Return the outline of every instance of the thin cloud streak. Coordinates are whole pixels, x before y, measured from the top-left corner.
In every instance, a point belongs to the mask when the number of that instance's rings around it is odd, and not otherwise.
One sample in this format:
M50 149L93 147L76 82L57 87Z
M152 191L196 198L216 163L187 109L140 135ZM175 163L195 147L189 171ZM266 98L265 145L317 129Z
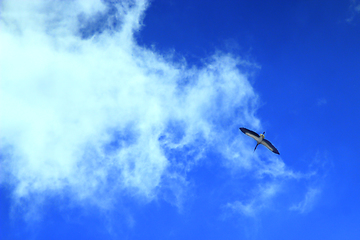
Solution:
M248 217L252 217L255 218L262 209L268 208L272 201L272 200L280 190L280 186L279 184L274 182L270 182L262 186L260 186L254 191L253 195L249 201L248 199L246 203L243 203L246 201L237 201L230 203L226 203L226 208L230 209L235 213L239 213Z
M313 207L316 201L321 193L321 190L316 188L309 188L303 200L297 204L295 204L289 208L291 209L289 210L296 211L297 211L302 214L307 213L312 210Z
M360 2L357 0L351 0L350 2L349 11L351 16L346 19L346 20L348 23L352 23L357 14L359 14L360 12Z
M279 202L282 201L281 205L290 205L291 207L286 207L287 210L296 211L300 213L309 212L311 211L316 202L314 200L319 194L321 190L320 187L315 188L314 186L316 181L319 180L319 169L310 169L306 172L295 172L285 165L285 164L280 157L276 156L267 157L266 160L257 155L252 159L252 163L248 169L236 162L232 162L231 167L235 174L243 172L243 168L247 170L247 174L251 175L253 183L250 193L244 193L238 198L223 205L223 209L226 215L239 215L257 219L263 211L270 210L279 207ZM298 204L294 204L294 200L283 201L278 199L285 195L286 195L291 185L293 189L296 185L298 190L297 194L304 195L304 200ZM299 190L304 182L312 186L311 189L316 189L316 192L312 192L307 189L305 190ZM248 186L252 186L250 182Z

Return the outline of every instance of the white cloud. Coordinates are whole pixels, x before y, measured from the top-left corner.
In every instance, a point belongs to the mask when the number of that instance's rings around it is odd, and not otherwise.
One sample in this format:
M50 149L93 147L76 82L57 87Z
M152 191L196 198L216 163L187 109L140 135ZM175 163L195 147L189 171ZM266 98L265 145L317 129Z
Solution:
M3 1L0 38L0 74L1 82L0 109L2 116L0 121L1 153L1 184L9 184L14 190L14 198L19 200L41 195L54 194L69 194L73 200L90 202L106 208L116 196L124 192L149 200L156 198L161 189L167 187L173 190L176 202L180 202L181 186L187 186L181 172L188 171L209 147L231 160L236 159L242 166L251 165L247 152L239 146L238 132L232 130L245 123L259 125L259 120L252 115L256 109L257 97L247 79L247 74L239 70L239 65L247 68L249 64L229 54L216 53L204 67L188 66L186 62L175 62L151 50L138 46L133 37L133 32L140 29L142 16L147 5L146 1L125 1L116 5L117 11L113 17L123 25L115 30L105 24L100 26L105 31L90 32L86 38L81 38L80 29L92 22L96 24L96 16L106 13L108 7L98 1L39 1Z
M327 100L325 98L321 98L317 100L317 106L319 106L319 107L327 104Z
M360 2L357 0L352 0L351 3L351 8L356 12L360 12Z

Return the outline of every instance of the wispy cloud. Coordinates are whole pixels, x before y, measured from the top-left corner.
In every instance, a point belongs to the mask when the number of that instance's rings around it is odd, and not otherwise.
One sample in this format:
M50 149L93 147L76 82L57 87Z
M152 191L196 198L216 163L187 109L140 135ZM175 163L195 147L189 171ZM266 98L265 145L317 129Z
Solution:
M226 208L251 217L271 205L272 201L282 190L282 181L307 178L313 173L305 174L297 173L288 168L280 157L269 157L264 161L252 151L253 146L239 136L238 127L246 124L258 129L261 123L254 115L258 105L258 97L248 80L249 73L256 65L230 54L219 52L205 60L202 67L189 65L186 60L174 61L171 55L165 56L137 44L133 34L141 29L143 15L148 3L144 1L123 1L114 5L100 1L68 1L56 2L39 0L35 1L3 1L0 37L0 76L1 80L0 109L3 114L0 120L0 184L10 186L14 202L27 205L29 214L36 209L31 204L40 204L50 196L65 196L75 203L95 205L103 209L111 208L116 200L125 194L145 202L158 198L162 198L181 208L189 185L186 176L209 152L215 152L222 156L224 165L233 171L243 171L253 174L258 181L249 196L226 203ZM303 201L293 206L293 210L309 209L313 198L311 194Z
M148 201L157 197L164 188L170 189L174 197L167 197L178 203L186 183L183 173L190 170L203 153L209 149L217 151L230 160L237 159L236 154L247 156L246 151L237 145L236 134L231 129L236 129L239 123L260 123L253 114L256 109L257 96L248 81L248 73L239 70L239 65L248 70L249 63L229 54L218 53L208 59L203 67L190 66L185 62L173 61L171 56L163 56L154 51L137 45L132 33L141 29L141 20L147 5L146 1L125 1L115 4L106 4L101 1L57 1L3 1L0 38L1 91L0 104L2 115L0 122L1 150L1 183L12 186L14 200L25 200L35 196L62 194L69 195L72 200L94 204L107 209L119 194L128 194ZM243 167L250 163L242 160ZM224 146L233 146L230 150Z

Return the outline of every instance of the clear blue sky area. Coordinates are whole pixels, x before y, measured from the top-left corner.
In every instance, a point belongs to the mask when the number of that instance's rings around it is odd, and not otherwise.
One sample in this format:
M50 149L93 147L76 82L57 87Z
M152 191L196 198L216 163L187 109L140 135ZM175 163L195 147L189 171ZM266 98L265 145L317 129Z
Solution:
M0 240L40 239L339 239L360 239L360 141L358 136L360 115L360 0L328 1L206 1L200 0L42 1L2 0L0 7ZM238 130L241 126L262 134L279 150L280 155L276 155L260 144L254 153L255 141Z

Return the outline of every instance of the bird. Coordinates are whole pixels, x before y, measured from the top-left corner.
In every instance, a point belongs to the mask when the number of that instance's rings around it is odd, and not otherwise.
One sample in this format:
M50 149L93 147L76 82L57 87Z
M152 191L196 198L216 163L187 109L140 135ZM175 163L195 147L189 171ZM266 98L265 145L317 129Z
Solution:
M256 133L255 132L245 128L241 127L242 128L238 128L245 134L251 137L257 141L257 145L255 147L254 152L259 144L261 144L268 148L268 149L276 154L280 154L278 150L267 140L266 141L264 134L266 133L264 132L261 134L260 135Z

